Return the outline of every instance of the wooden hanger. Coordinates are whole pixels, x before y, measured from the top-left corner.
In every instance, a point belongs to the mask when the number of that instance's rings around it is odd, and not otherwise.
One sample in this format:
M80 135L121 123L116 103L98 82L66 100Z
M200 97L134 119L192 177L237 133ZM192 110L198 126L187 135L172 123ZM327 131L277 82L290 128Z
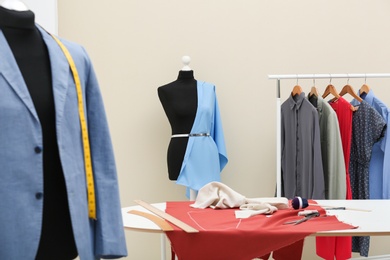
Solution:
M353 89L351 85L347 84L348 85L345 85L339 94L341 96L342 96L348 93L349 94L358 101L361 102L362 102L362 98L358 96L354 90Z
M309 94L309 97L313 95L315 95L317 98L319 96L317 88L314 86L313 87L312 85L311 90Z
M348 85L345 85L339 94L341 95L339 96L343 96L343 95L348 93L349 94L355 99L359 102L362 102L362 98L358 96L354 90L353 89L351 85L347 84ZM357 107L356 107L352 105L351 104L351 110L353 111L355 111L359 108Z
M294 98L295 95L300 95L302 93L302 89L300 85L295 85L291 93L291 94Z
M316 108L318 107L318 98L319 96L317 88L316 88L314 84L311 88L311 90L309 94L308 95L308 99L311 104Z
M370 88L367 84L363 84L361 88L360 89L360 95L362 95L364 93L368 94L369 90L370 92Z
M340 96L337 91L335 87L331 84L328 84L328 85L325 90L322 96L322 98L326 98L329 94L331 94L336 98L334 99L338 99Z
M315 83L315 79L313 76L313 87L312 85L311 90L308 96L308 97L312 97L314 95L316 97L318 97L319 96L318 91L315 85L316 85Z
M360 95L360 96L365 93L367 95L370 90L370 88L366 83L366 76L365 74L365 79L364 83L360 89L359 93Z

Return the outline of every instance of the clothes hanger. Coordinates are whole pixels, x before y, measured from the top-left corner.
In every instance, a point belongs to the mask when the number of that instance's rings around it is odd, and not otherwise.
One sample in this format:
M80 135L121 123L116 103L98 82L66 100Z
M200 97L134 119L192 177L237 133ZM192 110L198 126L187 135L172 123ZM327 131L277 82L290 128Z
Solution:
M351 85L349 85L349 77L346 85L345 85L339 94L341 96L342 96L348 93L349 94L355 99L359 102L362 102L362 98L358 96Z
M295 85L291 93L292 96L299 95L302 93L302 89L300 85Z
M368 94L369 90L370 92L370 87L368 85L364 84L360 89L360 95L364 93Z
M319 96L317 88L315 85L315 80L313 77L313 87L312 85L311 90L308 96L310 97L314 95L316 97L318 97Z
M331 83L332 78L330 78L330 81L324 92L322 96L322 98L326 98L329 94L332 94L334 97L333 101L334 100L338 99L340 96L337 91L335 87Z
M312 85L311 90L309 94L309 96L315 95L314 96L318 97L319 95L317 87L313 86Z
M318 95L319 97L318 91L315 85L315 80L313 77L313 87L312 85L311 90L308 95L308 99L311 104L316 108L318 107Z
M366 83L366 78L365 76L365 81L361 88L360 89L359 93L361 94L359 95L365 94L363 93L368 94L369 90L370 92L370 88Z
M300 95L302 93L302 89L300 85L298 83L298 77L297 80L296 84L293 88L292 93L291 91L291 96L293 97L297 95Z
M349 86L349 79L348 77L347 83L343 88L339 94L341 96L348 93L349 94L355 99L359 102L362 102L362 98L358 96L354 90L350 84ZM359 108L352 105L350 107L352 111L355 111Z

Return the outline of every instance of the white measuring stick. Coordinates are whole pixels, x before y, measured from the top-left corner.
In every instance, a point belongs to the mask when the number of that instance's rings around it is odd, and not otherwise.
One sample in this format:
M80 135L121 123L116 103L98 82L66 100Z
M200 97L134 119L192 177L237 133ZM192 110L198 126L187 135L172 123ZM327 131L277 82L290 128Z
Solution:
M192 227L178 219L159 209L150 204L147 203L141 200L134 200L136 203L155 214L170 222L183 230L188 233L195 233L199 232L198 230Z
M337 209L341 209L343 208L345 210L360 211L365 212L371 212L371 210L364 209L352 208L345 207L333 206L326 205L314 204L310 204L309 202L309 206L317 206L322 207L326 210Z

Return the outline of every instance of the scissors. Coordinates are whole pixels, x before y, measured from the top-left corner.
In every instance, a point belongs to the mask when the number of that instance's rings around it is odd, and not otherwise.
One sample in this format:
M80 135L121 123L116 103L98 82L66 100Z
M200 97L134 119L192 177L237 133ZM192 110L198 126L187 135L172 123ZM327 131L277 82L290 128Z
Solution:
M317 217L320 215L318 212L316 212L314 213L306 215L304 218L298 220L286 222L283 224L290 224L297 225L306 221L312 218Z

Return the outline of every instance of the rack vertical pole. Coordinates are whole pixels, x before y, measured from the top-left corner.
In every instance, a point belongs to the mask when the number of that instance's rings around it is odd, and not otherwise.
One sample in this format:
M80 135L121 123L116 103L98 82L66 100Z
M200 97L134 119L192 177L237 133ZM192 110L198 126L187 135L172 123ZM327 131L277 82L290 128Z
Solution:
M278 77L277 81L276 90L276 106L277 104L276 111L276 137L277 135L276 142L276 162L277 160L276 167L276 197L281 197L281 111L280 90L280 80Z

